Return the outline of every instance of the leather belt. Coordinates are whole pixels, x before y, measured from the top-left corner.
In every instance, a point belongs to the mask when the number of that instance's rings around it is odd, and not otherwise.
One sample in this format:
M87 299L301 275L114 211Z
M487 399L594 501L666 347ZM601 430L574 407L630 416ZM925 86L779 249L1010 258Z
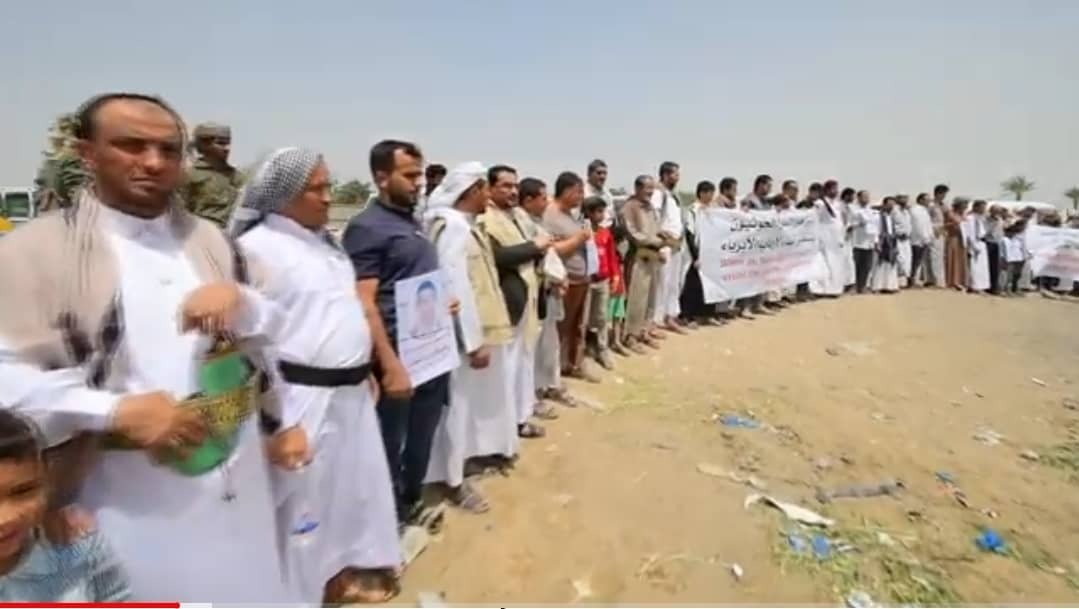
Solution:
M282 360L278 362L278 368L284 380L292 384L322 387L338 387L363 384L372 372L370 363L348 368L324 368L314 367Z

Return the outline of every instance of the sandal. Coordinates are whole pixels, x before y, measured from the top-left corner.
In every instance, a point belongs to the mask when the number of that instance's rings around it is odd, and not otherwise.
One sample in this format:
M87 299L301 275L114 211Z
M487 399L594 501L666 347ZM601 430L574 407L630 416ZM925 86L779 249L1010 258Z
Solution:
M348 567L340 572L325 585L323 604L330 605L379 604L385 603L399 595L401 590L398 579L392 571L384 569L374 569L370 570Z
M536 418L543 420L553 420L558 419L559 415L555 407L551 404L541 400L534 405L533 413Z
M481 514L490 511L490 506L484 497L467 482L463 482L452 494L450 498L451 502L457 507L465 511L475 514Z
M544 428L529 422L526 422L518 425L518 435L520 438L531 439L536 439L545 437L546 433Z
M553 400L562 404L567 407L576 408L580 406L580 403L568 393L564 387L559 389L550 389L548 393L548 397Z

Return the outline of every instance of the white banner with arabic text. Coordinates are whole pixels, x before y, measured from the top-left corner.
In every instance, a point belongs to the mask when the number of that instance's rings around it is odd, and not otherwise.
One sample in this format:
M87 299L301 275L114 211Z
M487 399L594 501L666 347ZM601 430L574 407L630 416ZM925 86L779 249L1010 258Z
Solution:
M700 269L706 302L713 303L748 297L818 279L823 274L819 259L817 211L813 210L759 211L746 212L728 209L706 209L699 214L698 229L700 236Z
M1032 276L1057 277L1064 283L1079 281L1079 229L1050 227L1041 225L1030 225L1026 231L1026 245L1032 256L1031 263Z

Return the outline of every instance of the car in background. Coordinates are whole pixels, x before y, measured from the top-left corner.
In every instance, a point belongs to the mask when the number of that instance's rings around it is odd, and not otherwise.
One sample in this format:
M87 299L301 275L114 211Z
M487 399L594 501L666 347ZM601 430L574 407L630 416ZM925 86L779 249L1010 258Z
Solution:
M0 188L0 235L9 232L24 223L36 217L36 207L34 201L34 192L32 188L7 187L9 188Z

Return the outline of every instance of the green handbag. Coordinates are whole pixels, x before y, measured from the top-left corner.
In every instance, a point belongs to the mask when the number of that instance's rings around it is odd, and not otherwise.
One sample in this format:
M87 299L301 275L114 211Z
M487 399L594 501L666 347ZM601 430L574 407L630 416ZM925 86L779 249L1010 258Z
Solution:
M217 347L204 358L198 372L200 392L181 402L178 407L197 409L207 426L208 437L185 458L173 457L164 462L179 473L190 476L199 476L213 470L229 458L237 444L240 428L253 411L258 388L258 376L245 356L232 345L227 343L219 343ZM105 449L138 449L121 437L110 435L105 439Z

